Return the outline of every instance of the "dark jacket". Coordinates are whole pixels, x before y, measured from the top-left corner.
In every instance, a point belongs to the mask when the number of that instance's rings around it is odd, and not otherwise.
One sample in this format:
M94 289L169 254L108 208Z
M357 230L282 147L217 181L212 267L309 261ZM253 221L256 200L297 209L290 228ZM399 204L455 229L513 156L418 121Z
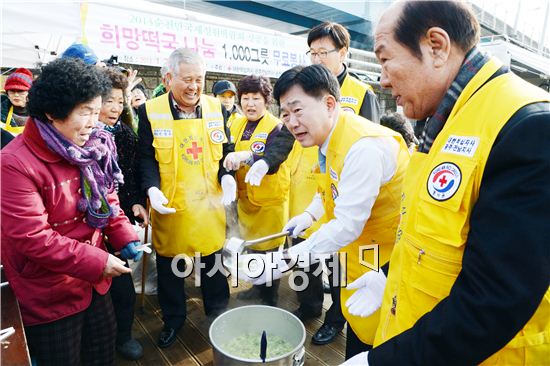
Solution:
M547 229L550 222L550 151L547 146L550 139L550 103L536 103L521 108L502 128L492 148L486 164L478 199L472 211L469 232L463 258L463 267L452 288L450 295L419 319L413 327L380 345L369 352L369 365L465 365L478 364L501 348L522 329L539 305L550 284L550 248ZM530 212L529 216L516 213L519 212Z
M138 138L130 126L124 123L120 122L115 130L112 131L117 149L118 159L118 163L124 178L124 184L118 187L118 192L121 208L133 224L137 221L132 212L133 204L140 204L145 207L146 205L146 200L144 192L139 187L139 170L137 158L137 152Z
M367 90L364 97L363 102L360 108L359 115L373 122L378 124L380 120L380 108L377 96L371 90ZM353 74L348 72L347 66L344 63L344 69L337 78L340 86L341 87L347 75L359 79Z

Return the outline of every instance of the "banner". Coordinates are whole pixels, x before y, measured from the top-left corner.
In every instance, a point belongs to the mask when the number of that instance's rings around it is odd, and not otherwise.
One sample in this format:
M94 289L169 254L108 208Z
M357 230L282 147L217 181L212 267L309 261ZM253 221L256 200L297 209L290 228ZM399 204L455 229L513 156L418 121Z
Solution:
M86 36L90 47L100 54L110 53L118 56L118 62L156 66L162 66L172 51L181 47L194 49L204 57L207 65L207 71L245 75L253 74L277 77L292 66L309 64L309 58L304 54L308 49L304 38L267 30L256 27L241 28L222 25L229 22L219 17L217 22L212 22L213 16L204 16L208 21L202 22L186 19L188 12L173 7L173 14L180 12L181 16L171 16L144 11L140 9L120 8L105 4L89 3L85 15L80 17L85 20L83 32ZM161 5L150 3L152 9ZM201 14L194 13L197 19L201 18Z

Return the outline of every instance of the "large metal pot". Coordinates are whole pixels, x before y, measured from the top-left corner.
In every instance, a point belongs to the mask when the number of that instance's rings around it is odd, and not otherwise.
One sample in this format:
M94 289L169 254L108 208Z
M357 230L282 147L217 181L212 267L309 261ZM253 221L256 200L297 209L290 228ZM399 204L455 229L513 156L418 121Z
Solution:
M304 345L306 333L303 323L291 313L279 308L262 305L251 305L232 309L218 316L211 325L209 331L210 340L213 346L214 365L219 366L245 365L249 366L256 365L299 366L304 365L305 353ZM231 354L224 348L226 344L236 337L252 333L260 334L265 330L268 335L275 335L281 337L294 346L292 351L277 357L267 358L263 364L259 359L253 360L239 357Z

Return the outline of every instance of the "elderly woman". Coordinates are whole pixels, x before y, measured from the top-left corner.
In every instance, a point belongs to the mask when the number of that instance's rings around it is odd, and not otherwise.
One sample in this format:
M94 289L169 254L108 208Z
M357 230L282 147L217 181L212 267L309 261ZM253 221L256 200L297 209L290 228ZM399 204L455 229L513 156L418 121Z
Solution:
M113 135L115 143L119 166L124 177L124 184L118 186L118 194L121 208L133 224L138 217L146 226L148 223L148 217L145 207L145 194L138 189L138 172L135 164L136 160L137 136L130 125L120 120L124 109L124 92L128 86L128 78L121 72L114 68L104 68L103 70L110 80L112 85L110 92L102 99L102 105L99 115L99 119L104 129ZM140 343L132 337L132 326L134 318L134 307L136 298L134 285L130 274L124 274L112 280L111 294L117 325L117 332L116 349L121 356L130 360L136 360L142 357L143 349ZM107 247L111 253L115 251L108 242Z
M260 186L250 184L247 174L252 164L261 159L270 148L271 144L278 134L283 125L281 121L270 113L267 108L271 101L272 88L269 79L264 76L250 75L242 78L239 82L237 91L244 116L234 120L231 126L231 136L235 138L235 152L228 154L224 162L224 167L228 170L237 170L236 176L238 192L238 211L239 227L242 237L246 240L262 237L281 231L288 220L290 176L289 167L284 163L280 165L274 174L264 176ZM237 298L244 299L260 297L262 303L274 306L277 302L277 291L279 283L277 279L270 288L264 285L255 286L247 292L240 293ZM284 238L272 240L249 248L259 251L273 250L284 243Z
M101 70L74 59L58 59L45 66L29 92L29 117L24 132L1 151L1 236L2 262L9 282L19 302L31 356L40 365L114 365L115 336L116 326L109 290L112 278L130 272L122 260L107 252L103 240L106 235L113 247L121 252L121 258L139 260L142 253L135 249L140 244L131 224L119 208L118 198L114 190L116 184L122 181L112 137L107 131L93 128L97 122L103 96L110 88L110 81Z

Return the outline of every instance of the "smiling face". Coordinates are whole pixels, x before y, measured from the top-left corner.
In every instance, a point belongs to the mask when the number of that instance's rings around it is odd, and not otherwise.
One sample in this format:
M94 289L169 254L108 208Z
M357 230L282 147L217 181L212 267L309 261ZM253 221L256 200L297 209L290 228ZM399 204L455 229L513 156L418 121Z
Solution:
M205 72L204 66L200 64L191 64L179 63L179 72L175 75L170 72L167 75L167 80L170 86L170 90L173 94L175 100L182 110L188 113L194 112L195 108L199 101L204 86Z
M403 113L409 118L419 120L433 115L451 83L454 78L452 69L454 66L444 57L448 56L446 46L441 43L444 37L441 29L432 28L420 40L421 59L415 56L412 51L397 41L394 36L394 29L403 5L395 2L381 18L376 28L374 49L376 56L382 67L380 79L381 86L386 89L390 89L398 105L403 107Z
M131 107L137 109L138 107L146 102L146 97L142 90L138 88L134 88L131 92Z
M63 119L58 119L49 117L52 122L53 127L64 137L78 146L83 146L88 140L93 129L97 122L102 105L101 95L97 97L87 102L76 105L75 107L67 117Z
M280 96L281 119L296 139L303 147L320 146L325 142L336 120L338 111L336 100L332 95L327 94L323 97L319 99L306 94L300 85L294 85L284 94Z
M321 64L328 68L334 76L338 76L343 68L343 63L347 52L346 48L337 49L331 38L327 36L318 39L312 42L310 46L310 57L312 64Z
M103 101L101 109L99 116L99 121L109 126L113 126L119 119L123 111L124 105L124 94L122 89L112 89L110 95Z
M256 121L262 118L266 111L266 102L262 94L258 92L254 93L248 93L242 94L240 102L242 110L245 115L249 121Z

